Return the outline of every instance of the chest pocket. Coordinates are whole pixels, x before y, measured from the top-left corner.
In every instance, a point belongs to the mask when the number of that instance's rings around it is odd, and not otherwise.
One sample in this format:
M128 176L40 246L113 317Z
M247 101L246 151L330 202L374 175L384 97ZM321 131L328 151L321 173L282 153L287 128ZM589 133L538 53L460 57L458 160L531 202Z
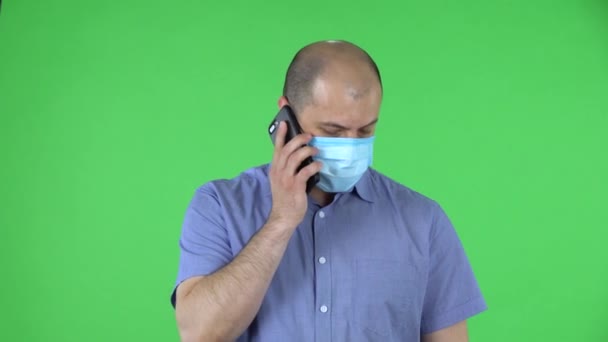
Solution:
M355 283L353 288L352 319L354 325L358 326L362 334L368 336L400 338L404 336L418 333L421 316L422 300L424 293L424 281L417 267L404 261L373 259L356 259L354 263L354 277Z

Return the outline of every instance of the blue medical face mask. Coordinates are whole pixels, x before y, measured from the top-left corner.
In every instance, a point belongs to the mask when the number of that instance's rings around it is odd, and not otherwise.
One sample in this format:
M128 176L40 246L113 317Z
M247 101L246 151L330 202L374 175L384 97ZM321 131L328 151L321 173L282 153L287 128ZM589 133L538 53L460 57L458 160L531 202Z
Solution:
M374 136L367 138L351 138L329 137L313 137L308 144L315 147L320 151L312 159L322 161L322 168L320 172L320 180L317 186L324 191L329 192L345 192L350 191L359 180L371 164L373 157L373 148Z

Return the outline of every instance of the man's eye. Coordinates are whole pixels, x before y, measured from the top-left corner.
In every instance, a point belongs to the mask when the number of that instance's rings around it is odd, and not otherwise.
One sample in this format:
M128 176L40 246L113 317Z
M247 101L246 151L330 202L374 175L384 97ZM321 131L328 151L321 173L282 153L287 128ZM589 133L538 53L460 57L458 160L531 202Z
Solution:
M332 136L336 136L340 134L340 130L329 130L323 129L324 133L327 135Z

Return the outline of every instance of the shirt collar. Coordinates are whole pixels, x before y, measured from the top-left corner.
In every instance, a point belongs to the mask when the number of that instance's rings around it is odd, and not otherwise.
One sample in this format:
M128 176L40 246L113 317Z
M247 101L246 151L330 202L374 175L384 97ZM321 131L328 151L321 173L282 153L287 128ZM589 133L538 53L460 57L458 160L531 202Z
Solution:
M357 194L357 196L365 201L372 203L374 202L374 193L372 171L370 166L364 173L359 181L355 185L349 193ZM268 175L270 164L266 164L264 167L264 172L267 177ZM266 191L265 191L267 195L271 195L271 190L268 182Z
M372 170L370 166L362 176L360 180L355 184L353 193L354 192L362 199L368 202L374 202L372 178Z

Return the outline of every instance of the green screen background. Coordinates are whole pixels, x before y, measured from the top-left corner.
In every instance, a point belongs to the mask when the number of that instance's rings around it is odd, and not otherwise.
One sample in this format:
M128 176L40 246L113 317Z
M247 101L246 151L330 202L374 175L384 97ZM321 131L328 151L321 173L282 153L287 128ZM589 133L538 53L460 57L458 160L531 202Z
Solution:
M470 320L471 341L608 341L608 267L606 194L608 190L608 4L601 1L361 1L251 2L127 0L113 2L20 0L4 1L0 18L0 197L0 341L178 341L170 295L177 271L179 234L184 211L197 186L212 179L233 177L244 169L270 161L272 147L265 129L276 112L285 70L295 51L307 43L323 39L346 39L361 45L374 57L382 73L385 95L377 131L374 168L441 203L451 218L463 242L490 309Z

